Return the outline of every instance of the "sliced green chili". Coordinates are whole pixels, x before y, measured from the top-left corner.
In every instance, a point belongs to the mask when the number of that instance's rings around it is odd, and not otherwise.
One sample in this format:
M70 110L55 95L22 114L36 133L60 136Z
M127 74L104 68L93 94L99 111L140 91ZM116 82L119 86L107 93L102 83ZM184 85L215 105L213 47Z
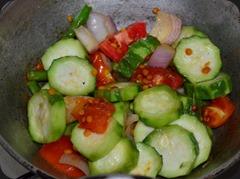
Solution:
M86 4L74 19L70 26L68 27L66 32L65 33L62 38L72 38L76 35L75 34L74 30L77 28L81 25L87 24L86 23L87 21L90 13L92 9L92 7L87 5Z

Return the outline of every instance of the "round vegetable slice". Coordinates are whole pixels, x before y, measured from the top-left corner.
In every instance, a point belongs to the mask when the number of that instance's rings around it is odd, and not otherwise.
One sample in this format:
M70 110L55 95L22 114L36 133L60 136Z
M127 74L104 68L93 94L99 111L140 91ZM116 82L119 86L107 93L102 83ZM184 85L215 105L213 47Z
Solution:
M133 107L136 114L140 115L140 120L147 125L155 128L162 127L176 120L180 117L182 110L182 103L180 99L175 91L169 87L165 85L161 85L163 86L159 86L153 87L139 93L135 99L133 103Z
M199 120L195 117L187 114L184 114L177 120L172 123L172 124L176 124L192 132L196 139L198 143L199 149L199 153L195 162L194 167L195 168L207 160L210 154L212 146L212 141L208 133L208 130L206 126Z
M66 118L65 120L66 115L65 106L63 98L61 95L56 93L52 95L50 95L48 90L41 89L33 95L29 101L28 106L28 113L29 131L31 136L33 140L39 143L48 143L53 142L57 140L63 135L66 125Z
M109 122L108 128L107 128L106 132L102 134L98 134L93 132L87 133L88 130L87 130L83 128L79 128L78 124L73 130L71 136L71 141L76 149L78 151L85 157L91 161L96 161L100 159L110 152L112 149L118 142L121 139L123 131L123 128L116 120L112 119Z
M93 162L89 162L89 166L90 172L93 175L103 174L120 173L127 173L137 165L139 155L139 151L137 149L135 143L130 140L129 138L124 138L124 137L119 140L119 141L113 148L109 153L102 158L98 160Z
M189 131L177 125L169 125L155 130L146 137L143 142L155 148L158 153L162 155L163 163L162 169L160 170L159 175L168 178L172 178L189 174L193 168L198 154L198 144L193 134Z
M180 73L187 78L190 82L195 83L210 80L216 77L219 73L221 69L222 65L219 48L218 48L208 39L209 38L196 36L195 35L190 37L182 39L176 49L176 53L173 62L177 69L179 73Z
M44 54L41 59L45 70L48 70L54 60L65 56L77 56L84 59L88 59L88 55L85 49L81 43L78 40L70 38L68 39L62 39L58 41L54 44L48 48Z
M62 57L58 59L54 60L51 66L48 71L48 77L50 86L55 89L61 93L65 95L87 95L92 92L94 91L96 84L96 74L94 73L95 69L93 67L88 61L75 56L65 56L67 57Z
M228 74L221 72L217 77L211 80L206 81L197 83L184 82L184 88L187 95L193 97L197 99L214 99L219 97L224 96L228 94L232 91L232 84L230 76Z

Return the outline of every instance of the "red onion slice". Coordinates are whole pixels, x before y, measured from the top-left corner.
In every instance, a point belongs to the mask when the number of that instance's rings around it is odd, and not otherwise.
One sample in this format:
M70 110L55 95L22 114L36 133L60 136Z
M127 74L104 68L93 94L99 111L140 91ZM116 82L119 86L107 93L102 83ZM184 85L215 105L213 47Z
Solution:
M161 67L165 68L170 64L171 64L172 61L174 57L175 53L175 49L172 47L168 45L164 45L164 44L156 48L156 49L153 53L148 62L149 67L150 66L157 67Z
M107 36L107 35L115 33L117 31L116 26L113 21L111 17L110 16L106 16L100 13L92 12L91 12L88 19L87 23L87 27L93 34L98 41L99 43L103 41Z
M81 43L82 43L89 53L91 53L98 49L99 45L99 44L97 40L93 34L85 27L83 26L78 27L80 28L75 29L75 32L76 36Z
M88 163L84 160L78 155L70 153L71 154L63 154L59 160L59 163L64 164L70 165L79 169L83 172L86 174L84 175L89 175L89 170Z
M136 123L139 119L139 116L136 114L130 114L127 118L125 122L125 133L124 131L125 136L130 137L128 138L133 138L132 134L132 130L134 129Z

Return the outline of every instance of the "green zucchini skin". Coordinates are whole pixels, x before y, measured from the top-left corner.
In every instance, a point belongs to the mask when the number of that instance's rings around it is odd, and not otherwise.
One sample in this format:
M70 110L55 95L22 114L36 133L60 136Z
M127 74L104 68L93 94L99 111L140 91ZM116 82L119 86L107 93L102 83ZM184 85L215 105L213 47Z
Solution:
M41 58L43 65L45 70L48 70L54 60L65 56L77 56L80 58L85 59L89 59L87 52L83 45L77 40L72 38L68 38L70 39L62 39L58 41L54 44L48 48Z
M139 152L139 157L137 166L129 172L129 174L136 175L146 176L150 177L155 178L161 169L163 164L162 161L162 157L153 147L148 145L144 143L136 143L137 148Z
M145 125L142 121L139 120L136 125L134 129L134 139L135 143L138 143L143 141L155 128Z
M96 161L108 154L121 138L123 133L123 128L116 120L112 119L109 123L106 131L104 134L100 134L94 133L92 132L90 136L85 136L84 134L84 130L86 129L80 128L79 129L78 125L72 130L71 137L71 141L78 152L84 156L90 161Z
M127 173L133 169L137 164L139 155L139 152L134 142L133 142L128 138L122 137L119 141L109 153L102 158L98 160L93 162L89 162L89 167L91 175L107 174L118 173Z
M124 126L127 116L130 111L130 103L128 102L117 102L112 104L115 106L115 111L113 115L112 116L115 120L119 122L122 126Z
M195 35L201 37L207 37L207 35L199 30L195 27L191 26L182 26L180 35L179 36L176 40L172 45L173 48L177 48L176 47L180 41L184 38L185 38Z
M56 141L61 138L65 130L66 126L66 115L65 104L63 98L61 94L57 93L53 95L49 95L48 90L42 89L33 94L28 103L28 118L29 130L31 138L36 142L44 144Z
M183 112L181 113L186 114L187 114L198 117L200 120L202 109L202 107L207 103L204 101L199 99L195 99L189 96L185 95L179 95L183 105ZM195 110L194 108L195 106Z
M205 81L210 80L216 77L219 73L221 69L222 65L221 57L219 48L214 45L209 39L205 37L201 37L194 35L192 36L187 38L183 38L180 42L176 48L176 52L175 56L173 60L173 63L177 69L178 72L183 75L186 79L192 83L196 83Z
M153 52L160 44L159 40L156 38L150 35L149 35L145 38L147 39L140 39L129 47L129 49L127 53L119 63L117 68L120 73L124 76L128 78L130 77L140 64L144 62L145 58Z
M221 72L217 77L211 80L203 82L195 83L196 84L187 81L183 84L185 92L187 95L195 98L198 99L206 100L213 99L229 94L232 90L232 84L230 76L228 74Z
M134 99L137 95L141 89L140 85L138 83L130 82L116 82L104 86L104 89L98 89L94 91L94 96L97 97L103 97L107 99L108 101L112 102L129 101Z
M76 56L67 56L59 58L53 61L48 71L48 75L49 85L53 88L60 92L62 94L67 95L78 96L82 96L87 95L95 90L96 84L96 76L92 74L92 71L94 67L91 65L89 61L80 58Z
M145 138L143 142L155 148L157 152L161 155L163 160L163 164L162 168L158 174L161 176L168 178L172 178L187 175L191 172L194 166L196 159L198 155L198 144L193 134L189 131L177 125L170 125L157 129L152 132Z
M199 153L197 157L196 161L193 168L195 168L204 162L208 159L211 151L212 145L212 141L207 128L201 121L194 116L189 115L187 114L183 114L180 118L172 123L170 124L175 124L180 126L193 133L194 137L195 137L199 147Z
M176 92L166 85L161 85L163 86L156 86L140 92L135 99L133 103L133 108L134 112L140 116L140 120L145 124L152 127L157 128L162 127L170 123L179 118L182 112L182 103L179 97Z

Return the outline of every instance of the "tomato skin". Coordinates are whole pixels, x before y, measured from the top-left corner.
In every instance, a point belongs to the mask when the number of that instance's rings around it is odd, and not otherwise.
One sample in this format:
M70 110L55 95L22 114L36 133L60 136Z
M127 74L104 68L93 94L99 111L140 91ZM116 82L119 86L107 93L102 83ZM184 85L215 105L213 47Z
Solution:
M147 33L146 27L146 23L141 21L130 25L114 34L109 36L101 43L99 47L103 52L106 56L107 56L112 60L118 63L125 55L126 54L128 50L128 46L137 41L138 39L146 37Z
M221 126L225 123L226 123L232 114L235 108L234 104L231 101L227 96L225 96L223 97L217 98L212 100L208 105L203 107L202 112L202 118L201 120L207 125L212 128L217 128Z
M80 155L78 152L74 151L73 146L70 140L70 137L68 136L63 136L63 137L58 140L58 141L47 144L44 144L40 150L40 155L49 163L54 167L56 168L67 175L71 177L76 178L83 176L85 176L85 174L79 169L70 165L62 164L58 162L63 154L64 154L64 151L68 150L72 151L73 154ZM82 156L83 160L85 160Z
M107 84L111 83L116 82L116 81L111 73L111 64L108 64L107 60L108 60L106 56L102 53L100 51L96 51L89 55L90 57L91 63L97 71L97 87L106 85Z
M156 67L140 65L131 77L130 81L139 83L141 84L143 89L152 88L150 87L162 85L167 85L176 91L177 89L181 87L184 81L184 79L181 75L174 71L169 69L167 69L160 67Z
M80 122L79 127L82 128L87 129L91 131L96 133L101 134L105 133L112 115L115 111L115 108L113 104L104 99L94 98L91 99L93 100L84 101L78 105L77 104L75 108L72 113L72 115Z

